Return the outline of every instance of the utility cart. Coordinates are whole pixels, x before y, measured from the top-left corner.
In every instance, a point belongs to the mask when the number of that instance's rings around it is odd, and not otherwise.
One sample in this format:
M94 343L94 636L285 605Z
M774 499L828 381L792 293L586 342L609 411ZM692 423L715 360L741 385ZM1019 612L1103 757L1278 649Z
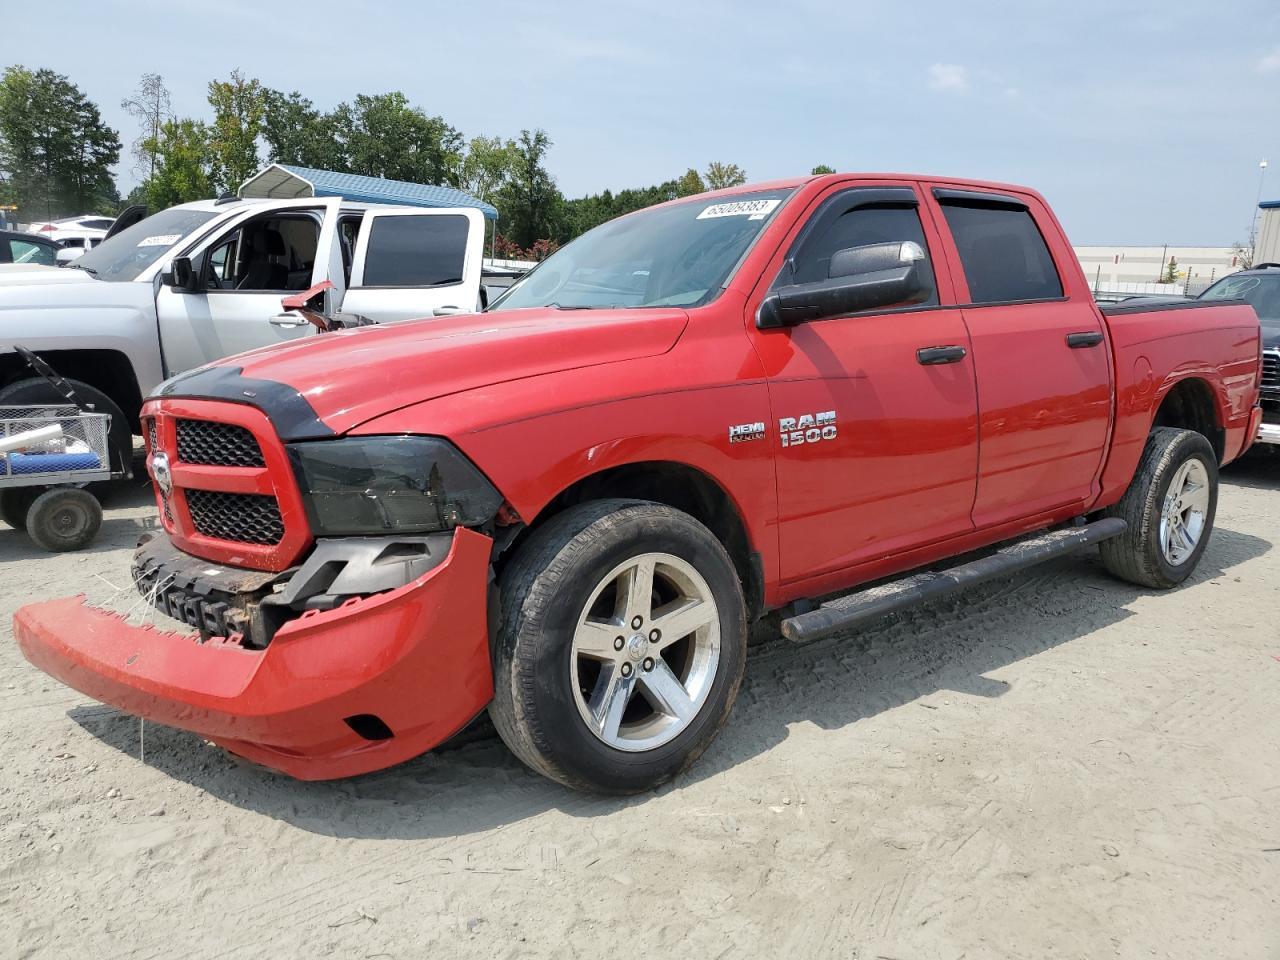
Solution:
M17 530L25 528L32 540L47 551L79 550L93 540L102 522L102 509L98 499L84 487L88 484L118 478L123 472L112 468L109 440L112 415L98 412L80 400L68 384L37 356L20 347L15 348L33 369L68 399L66 403L0 406L0 518Z

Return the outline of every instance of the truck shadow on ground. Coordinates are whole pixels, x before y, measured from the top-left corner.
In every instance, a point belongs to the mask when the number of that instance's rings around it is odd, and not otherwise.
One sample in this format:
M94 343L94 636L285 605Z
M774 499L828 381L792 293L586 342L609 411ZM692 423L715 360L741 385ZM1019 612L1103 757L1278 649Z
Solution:
M786 741L790 724L805 723L832 730L947 690L997 699L1009 685L986 675L1020 660L1083 638L1134 615L1128 606L1149 593L1108 577L1094 552L1054 562L909 611L866 628L800 648L773 636L753 647L739 701L725 729L693 769L658 791L660 795L721 774ZM291 824L296 828L332 837L407 839L462 835L513 824L551 808L579 817L591 817L645 804L653 795L602 799L571 792L527 770L507 751L483 717L444 748L390 770L350 780L321 783L301 783L237 759L183 731L148 724L145 731L145 764L162 775L186 782L233 805ZM1269 551L1272 543L1247 533L1219 528L1196 574L1185 588L1210 584L1234 568ZM139 762L139 720L102 706L72 708L69 715L88 733Z

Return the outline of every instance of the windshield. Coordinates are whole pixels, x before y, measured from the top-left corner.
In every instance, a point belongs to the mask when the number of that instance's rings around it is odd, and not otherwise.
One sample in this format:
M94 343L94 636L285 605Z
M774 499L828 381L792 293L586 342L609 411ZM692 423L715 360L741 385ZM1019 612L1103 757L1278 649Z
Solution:
M1212 300L1243 299L1252 306L1260 321L1269 325L1280 325L1280 272L1273 274L1232 275L1216 283L1199 296L1201 300Z
M786 189L747 193L713 203L704 198L630 214L596 227L549 257L509 289L490 310L553 306L563 309L626 307L696 306L715 298L749 247L791 191Z
M215 216L212 212L178 208L171 208L147 218L106 240L74 261L70 267L88 271L97 279L113 281L133 281L144 270L163 256L185 237Z

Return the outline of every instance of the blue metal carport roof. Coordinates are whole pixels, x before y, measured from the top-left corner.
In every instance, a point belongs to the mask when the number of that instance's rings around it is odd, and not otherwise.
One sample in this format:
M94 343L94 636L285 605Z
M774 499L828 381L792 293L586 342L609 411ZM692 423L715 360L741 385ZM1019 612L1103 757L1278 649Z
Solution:
M292 199L312 196L321 197L340 197L352 201L426 207L469 207L481 210L486 218L496 220L498 215L496 208L462 191L452 188L329 171L284 164L271 164L244 182L237 193L242 198Z

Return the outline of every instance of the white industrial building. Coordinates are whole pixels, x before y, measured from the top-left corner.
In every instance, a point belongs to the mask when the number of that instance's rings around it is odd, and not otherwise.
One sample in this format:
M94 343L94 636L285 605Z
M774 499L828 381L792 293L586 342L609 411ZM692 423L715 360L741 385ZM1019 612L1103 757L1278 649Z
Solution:
M1129 294L1173 292L1199 292L1221 277L1242 268L1238 253L1232 247L1201 247L1162 245L1117 245L1097 246L1075 246L1075 252L1091 288L1097 293ZM1161 284L1171 257L1176 259L1176 269L1180 275L1176 284ZM1280 229L1280 216L1276 216L1277 225Z
M1257 237L1255 262L1260 264L1265 262L1280 263L1280 200L1264 202L1260 204L1261 216Z

